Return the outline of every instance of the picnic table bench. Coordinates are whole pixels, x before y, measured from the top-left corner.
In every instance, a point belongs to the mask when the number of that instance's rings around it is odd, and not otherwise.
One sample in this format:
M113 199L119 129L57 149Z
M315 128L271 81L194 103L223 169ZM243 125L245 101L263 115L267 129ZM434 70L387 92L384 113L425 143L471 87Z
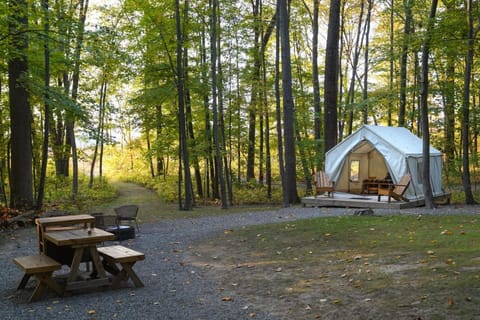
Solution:
M115 245L113 246L99 247L98 252L103 258L104 266L105 270L111 273L114 277L112 283L112 287L114 288L119 286L121 281L128 281L129 277L132 280L136 287L143 287L144 285L133 269L133 265L138 261L145 259L145 255L142 253L120 245ZM119 268L117 264L120 264L121 268Z
M19 284L17 290L25 288L26 285L31 276L37 277L37 284L29 300L31 302L39 300L42 296L46 287L49 287L62 297L63 293L63 288L53 279L52 275L54 271L61 269L61 264L53 259L43 254L36 255L13 258L13 262L24 271L24 275Z

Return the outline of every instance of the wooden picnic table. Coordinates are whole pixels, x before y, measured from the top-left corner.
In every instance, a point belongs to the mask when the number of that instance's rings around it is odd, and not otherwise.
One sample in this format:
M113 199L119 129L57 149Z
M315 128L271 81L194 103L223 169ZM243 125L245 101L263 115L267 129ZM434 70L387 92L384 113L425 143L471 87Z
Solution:
M95 227L95 217L87 214L81 214L77 215L73 215L59 216L39 218L35 221L37 226L37 230L39 245L39 253L45 253L44 233L48 230L57 229L63 229L80 225L86 228L90 227L91 228Z
M46 242L50 242L59 247L71 247L74 251L73 258L70 267L70 271L66 281L65 290L70 290L103 286L108 285L109 281L104 268L102 264L96 246L106 241L111 241L115 239L115 235L101 229L88 227L78 229L51 231L46 231L43 236ZM79 267L85 252L89 254L94 267L94 278L80 278ZM48 250L45 254L49 255Z

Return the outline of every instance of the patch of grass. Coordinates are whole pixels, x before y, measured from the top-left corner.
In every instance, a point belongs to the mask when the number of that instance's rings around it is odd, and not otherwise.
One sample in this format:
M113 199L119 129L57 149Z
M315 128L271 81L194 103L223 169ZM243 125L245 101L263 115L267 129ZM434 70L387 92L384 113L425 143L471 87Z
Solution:
M389 317L393 319L471 319L480 315L477 306L480 301L480 255L478 251L480 240L480 217L475 215L429 216L394 215L379 217L362 217L348 216L316 219L279 224L250 227L237 230L228 230L222 235L198 246L195 257L201 265L213 266L216 273L222 274L221 280L224 288L251 301L255 305L282 318L311 319L316 317L327 318L383 319Z

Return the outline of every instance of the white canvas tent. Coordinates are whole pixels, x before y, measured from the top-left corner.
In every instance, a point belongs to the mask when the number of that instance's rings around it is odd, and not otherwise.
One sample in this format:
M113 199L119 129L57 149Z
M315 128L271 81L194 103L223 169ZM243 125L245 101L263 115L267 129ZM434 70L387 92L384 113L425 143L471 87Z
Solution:
M422 140L403 127L390 127L365 125L331 149L326 153L325 170L330 179L335 182L336 190L353 193L360 193L362 189L362 184L365 179L382 179L389 175L396 184L404 174L410 173L412 178L410 185L404 196L409 200L423 198L424 192L422 178L423 165ZM442 184L442 156L441 152L430 146L430 179L434 197L443 195Z

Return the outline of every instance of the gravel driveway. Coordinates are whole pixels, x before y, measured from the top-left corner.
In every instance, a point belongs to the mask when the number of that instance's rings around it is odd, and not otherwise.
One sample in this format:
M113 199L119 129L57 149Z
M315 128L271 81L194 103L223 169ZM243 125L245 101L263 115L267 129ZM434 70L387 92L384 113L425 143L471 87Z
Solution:
M255 313L255 319L275 319L238 298L233 301L222 301L222 292L213 279L209 279L203 269L183 263L192 244L199 240L231 228L257 224L291 221L313 217L323 217L335 215L352 215L355 209L311 208L293 207L269 211L237 214L144 224L140 226L141 230L136 239L122 244L145 253L146 259L137 263L135 269L146 286L138 289L129 284L117 290L93 291L76 293L61 299L49 290L45 299L34 303L27 303L31 290L15 290L22 273L12 262L13 257L33 254L37 253L36 229L32 227L0 233L1 244L0 271L0 319L190 319L251 319L249 315ZM402 210L401 214L435 214L480 213L480 206L463 207L446 206L436 210L416 209ZM399 211L376 210L374 214L393 214Z

